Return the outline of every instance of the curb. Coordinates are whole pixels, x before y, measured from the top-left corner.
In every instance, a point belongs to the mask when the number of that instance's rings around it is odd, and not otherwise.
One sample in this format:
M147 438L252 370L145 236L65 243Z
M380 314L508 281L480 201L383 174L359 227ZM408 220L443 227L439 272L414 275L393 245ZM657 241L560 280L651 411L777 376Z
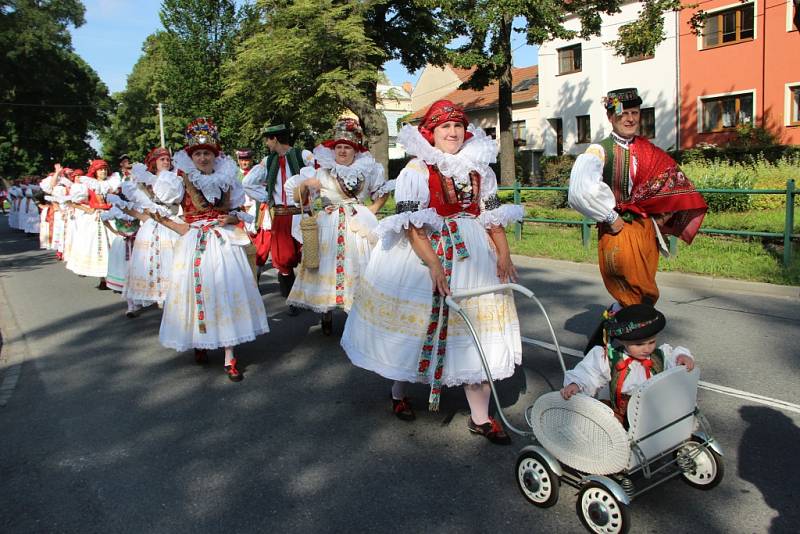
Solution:
M774 297L800 299L800 287L739 280L673 272L658 272L656 279L659 286L682 288L712 290L722 292L731 292ZM514 263L518 266L530 268L540 268L594 275L600 280L598 265L591 263L581 263L517 255L512 255Z

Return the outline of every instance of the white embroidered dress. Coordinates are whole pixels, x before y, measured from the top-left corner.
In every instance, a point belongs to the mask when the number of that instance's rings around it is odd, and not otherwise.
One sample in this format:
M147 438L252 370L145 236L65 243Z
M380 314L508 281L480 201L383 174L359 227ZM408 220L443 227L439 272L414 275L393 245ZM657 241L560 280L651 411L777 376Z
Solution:
M152 216L142 223L137 233L130 259L128 274L128 280L123 297L140 306L148 306L154 303L163 305L169 288L175 244L180 236L174 231L159 223ZM182 221L177 215L178 205L162 205L155 196L151 197L144 189L153 187L157 177L148 171L142 163L135 163L132 170L133 182L127 182L123 186L123 191L130 202L129 209L147 213L157 213L178 222Z
M312 190L314 197L320 196L323 209L315 215L318 227L320 264L318 269L307 269L301 264L286 303L318 312L325 312L337 308L349 311L352 305L355 290L367 265L374 242L370 243L369 234L378 224L377 217L363 204L367 198L377 199L391 191L394 183L385 181L382 166L376 162L369 152L357 153L352 164L348 166L336 164L333 149L318 145L313 152L320 169L305 168L297 175L288 180L285 187L287 196L292 197L295 188L309 179L316 178L321 186Z
M248 263L244 248L250 241L245 231L235 225L219 225L215 222L220 213L212 209L188 213L186 208L192 205L185 196L191 193L185 190L183 178L172 172L161 172L154 183L154 192L159 201L166 204L182 203L184 207L184 219L191 224L191 229L176 241L169 288L167 292L159 336L162 345L182 352L191 348L210 349L233 346L250 341L269 330L264 304ZM229 192L229 208L240 208L245 202L244 192L236 176L237 166L231 159L223 155L215 160L214 172L209 175L200 174L184 150L174 156L175 166L186 174L186 178L212 206ZM231 212L243 221L251 220L245 212Z
M432 325L436 329L445 305L442 299L438 318L434 312L433 286L428 269L413 250L406 236L406 230L412 226L425 228L427 235L444 230L443 226L454 224L469 256L458 260L454 253L449 287L454 291L498 284L496 253L486 230L493 226L504 226L523 217L522 207L498 204L496 176L488 165L496 159L497 149L495 142L480 130L468 128L473 135L456 155L446 154L431 146L414 127L405 126L397 139L414 158L396 179L395 198L400 213L382 220L374 233L382 240L374 249L345 326L341 344L354 364L393 380L434 383L437 352L442 346L435 335L428 353L433 359L429 366L422 365L421 355ZM521 360L521 338L516 308L510 291L458 300L477 330L494 378L501 379L511 376ZM449 314L444 358L440 384L448 386L485 381L477 350L465 324L456 313ZM429 173L428 164L436 166L442 176L459 184L470 184L470 171L480 173L480 213L477 217L464 212L445 218L430 206Z
M71 240L68 262L66 268L79 275L97 277L106 277L108 270L109 252L112 244L118 237L107 229L103 224L100 218L100 210L96 209L90 213L74 208L74 224L71 229L74 230ZM82 176L79 183L75 183L71 189L72 202L87 204L89 197L89 189L97 195L105 195L118 189L121 184L116 180L109 179L101 181L90 177Z

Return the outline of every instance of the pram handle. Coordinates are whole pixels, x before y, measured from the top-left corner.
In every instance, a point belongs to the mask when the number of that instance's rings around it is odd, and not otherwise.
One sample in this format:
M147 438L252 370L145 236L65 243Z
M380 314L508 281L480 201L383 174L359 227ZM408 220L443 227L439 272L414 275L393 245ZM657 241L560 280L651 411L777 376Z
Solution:
M532 298L535 294L525 287L514 283L508 283L506 284L499 284L471 289L457 290L452 293L452 295L446 297L445 301L447 305L451 307L454 311L459 312L461 308L453 299L467 298L484 294L500 292L507 289L511 289L521 293L528 298Z

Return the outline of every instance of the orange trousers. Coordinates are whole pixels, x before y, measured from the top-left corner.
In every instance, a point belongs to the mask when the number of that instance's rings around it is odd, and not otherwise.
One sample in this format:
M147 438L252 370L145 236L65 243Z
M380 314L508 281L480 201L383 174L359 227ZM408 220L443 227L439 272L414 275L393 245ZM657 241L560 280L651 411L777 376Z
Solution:
M616 235L601 230L598 247L600 272L605 286L612 297L624 307L645 302L655 305L659 297L659 291L655 281L659 258L656 231L652 220L648 218L636 218L631 223L626 222L623 229Z

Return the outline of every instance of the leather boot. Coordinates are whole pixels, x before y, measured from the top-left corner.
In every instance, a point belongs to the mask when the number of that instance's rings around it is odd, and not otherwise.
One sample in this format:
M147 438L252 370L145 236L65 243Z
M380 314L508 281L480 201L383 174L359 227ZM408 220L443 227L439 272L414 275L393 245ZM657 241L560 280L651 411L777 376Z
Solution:
M279 282L280 294L286 299L289 295L295 279L293 271L292 273L285 275L279 273L278 278Z

